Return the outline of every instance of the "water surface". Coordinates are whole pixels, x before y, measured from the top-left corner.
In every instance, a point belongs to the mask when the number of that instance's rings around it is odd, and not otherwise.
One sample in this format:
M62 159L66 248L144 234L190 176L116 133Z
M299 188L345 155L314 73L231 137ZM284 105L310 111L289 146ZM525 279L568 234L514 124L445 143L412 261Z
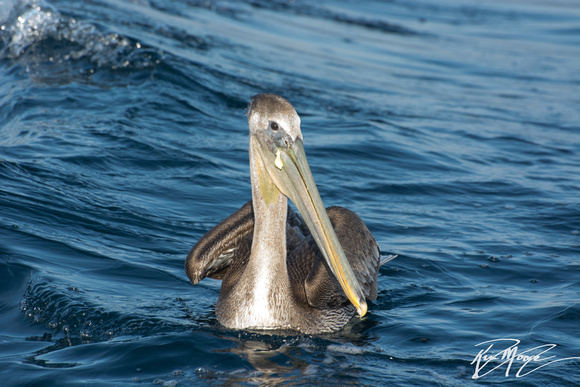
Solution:
M580 6L574 1L332 1L71 1L3 0L0 4L0 353L0 378L6 385L215 384L335 384L456 385L509 382L531 385L572 385L580 381L579 360L560 361L518 378L522 360L484 375L498 360L477 373L474 361L483 341L506 338L521 340L520 352L545 344L557 345L547 354L559 359L580 356ZM301 116L308 159L325 205L343 205L357 212L373 232L384 254L400 255L380 270L378 300L370 305L368 315L335 334L319 335L234 331L220 327L213 312L221 283L208 279L193 288L182 269L187 252L203 234L250 199L246 110L250 96L262 92L278 93L292 102ZM527 364L520 376L547 361Z

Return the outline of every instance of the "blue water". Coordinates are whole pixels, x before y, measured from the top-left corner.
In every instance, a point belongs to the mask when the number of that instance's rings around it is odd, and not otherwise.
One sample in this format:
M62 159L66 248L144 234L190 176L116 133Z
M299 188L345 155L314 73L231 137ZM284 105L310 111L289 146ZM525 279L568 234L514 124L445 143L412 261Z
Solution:
M516 382L525 385L572 385L580 383L580 360L571 358L525 373L553 360L580 356L580 4L575 0L437 1L227 1L0 0L0 379L3 385L242 384L461 385ZM208 279L192 287L182 269L187 252L203 234L250 199L246 107L251 95L269 91L287 97L302 117L302 130L310 165L325 205L343 205L359 213L375 236L383 253L400 255L380 270L378 300L370 305L368 315L335 334L305 335L234 331L220 327L213 312L221 283ZM553 349L527 365L516 358L511 367L496 359L478 371L475 359L487 340L520 339L519 353L538 354L540 344L555 344ZM508 346L496 340L490 354Z

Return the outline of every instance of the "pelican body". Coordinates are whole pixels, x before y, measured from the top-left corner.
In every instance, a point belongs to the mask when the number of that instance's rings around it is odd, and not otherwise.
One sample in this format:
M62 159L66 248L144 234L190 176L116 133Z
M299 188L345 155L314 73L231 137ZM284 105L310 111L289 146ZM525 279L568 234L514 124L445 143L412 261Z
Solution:
M390 256L381 262L378 244L359 216L350 210L339 207L324 208L305 157L299 116L288 100L273 94L259 94L252 98L248 112L250 135L250 164L252 199L202 237L189 252L185 265L186 273L194 285L207 276L223 280L216 308L217 319L225 327L237 329L286 329L309 333L333 332L339 330L357 313L363 317L367 310L367 301L377 298L377 279L380 265L394 257ZM295 205L302 218L288 207L288 197Z

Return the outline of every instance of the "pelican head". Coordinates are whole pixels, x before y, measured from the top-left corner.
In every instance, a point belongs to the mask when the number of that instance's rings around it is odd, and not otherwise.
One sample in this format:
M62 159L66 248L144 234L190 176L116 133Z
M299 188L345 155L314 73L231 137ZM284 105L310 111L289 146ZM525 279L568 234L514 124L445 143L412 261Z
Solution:
M354 273L332 226L313 179L304 151L302 134L300 130L300 118L293 107L286 99L274 94L259 94L252 98L248 113L250 136L250 163L254 163L257 173L257 178L261 193L266 203L273 202L282 194L289 198L297 207L335 277L336 277L349 300L356 308L359 315L363 316L368 309L363 290Z

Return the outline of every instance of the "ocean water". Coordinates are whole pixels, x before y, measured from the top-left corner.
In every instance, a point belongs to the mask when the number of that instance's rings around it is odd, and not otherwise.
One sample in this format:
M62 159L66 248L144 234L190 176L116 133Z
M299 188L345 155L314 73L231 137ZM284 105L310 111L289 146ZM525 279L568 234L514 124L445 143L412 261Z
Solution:
M438 1L262 0L233 1L121 0L0 0L0 379L2 385L256 385L471 385L505 383L535 386L580 384L580 4L573 0ZM339 333L319 335L238 331L221 328L213 312L221 283L207 279L192 287L182 268L189 249L207 231L250 199L246 108L251 96L265 91L286 97L301 115L306 153L324 203L356 210L374 234L384 254L400 255L380 270L378 298L364 318L356 318Z

